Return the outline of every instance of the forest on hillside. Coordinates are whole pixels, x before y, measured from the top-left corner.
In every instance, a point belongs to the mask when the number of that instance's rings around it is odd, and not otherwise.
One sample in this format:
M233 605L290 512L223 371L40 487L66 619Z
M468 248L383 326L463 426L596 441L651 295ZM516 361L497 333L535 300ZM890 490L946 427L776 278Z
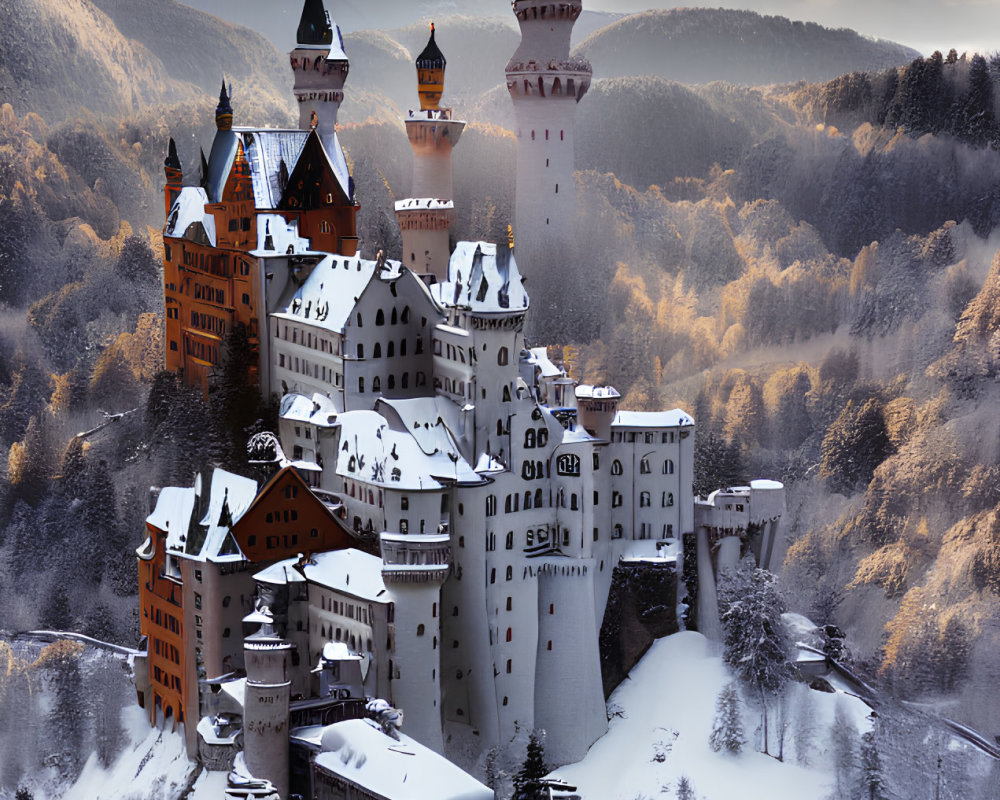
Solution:
M845 629L850 662L866 677L907 700L931 703L991 735L1000 732L1000 705L990 700L1000 667L1000 421L996 414L1000 368L1000 105L1000 59L954 52L923 58L901 48L817 81L749 86L720 82L710 69L691 75L603 73L579 107L576 176L580 211L574 251L530 275L533 344L552 344L576 379L617 386L631 409L684 406L697 420L698 491L759 476L780 478L788 484L787 552L781 574L787 606ZM188 182L197 182L201 148L210 147L219 72L233 79L236 124L288 125L294 117L285 59L260 37L168 2L144 5L155 23L142 27L136 4L108 0L18 0L1 11L0 48L13 55L0 64L0 562L0 628L71 628L125 644L136 640L134 548L142 541L150 487L185 483L213 464L239 465L246 433L271 424L266 407L222 413L240 375L238 339L206 402L161 373L162 286L159 259L164 155L169 137L176 139ZM391 203L409 191L411 154L399 117L412 89L412 59L425 30L419 25L397 31L356 33L346 39L352 63L340 130L360 196L362 253L398 255L400 242ZM469 125L455 154L456 238L502 239L512 216L515 141L501 73L517 34L482 20L457 19L448 89ZM75 655L60 651L41 657L34 668L57 684ZM37 41L67 54L59 65L37 62L21 42ZM463 88L462 62L477 57L476 32L493 35ZM31 681L0 683L0 703L14 704ZM8 759L0 783L14 787L36 750L19 766ZM190 47L164 47L153 34L159 24ZM2 742L18 740L11 714L0 714ZM810 48L844 41L809 27ZM732 18L712 34L731 36ZM88 75L86 94L74 81Z

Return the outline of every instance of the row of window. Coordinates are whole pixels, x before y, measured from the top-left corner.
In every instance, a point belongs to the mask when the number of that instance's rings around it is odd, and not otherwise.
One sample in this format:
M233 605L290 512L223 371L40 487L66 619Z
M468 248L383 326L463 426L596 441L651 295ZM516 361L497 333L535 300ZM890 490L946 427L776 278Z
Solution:
M289 338L289 324L280 325L275 323L275 337L296 344L300 344L305 347L338 356L340 352L340 337L335 337L331 339L315 334L311 330L299 331L295 325L291 325L291 337Z
M371 387L371 393L378 393L382 391L382 385L381 376L376 375L372 380ZM421 387L426 385L426 375L422 370L415 373L415 386ZM387 391L393 391L396 387L396 377L393 373L386 377L386 383ZM409 388L409 372L404 372L400 379L400 388L405 390ZM359 394L364 394L366 385L364 376L359 376L358 381L358 390Z
M181 691L181 683L178 676L161 669L159 666L154 666L153 673L153 677L154 681L171 690L177 691Z
M643 432L631 431L612 431L612 442L619 442L635 443L638 441L643 441L647 444L651 444L655 442L656 436L656 432L650 431ZM662 444L671 444L676 442L676 431L663 431L660 435Z
M410 319L410 309L405 305L398 317L395 307L391 310L390 320L390 324L397 324L397 321L402 324L408 324ZM385 317L384 310L380 308L376 311L375 326L385 325ZM363 327L363 319L362 315L359 311L356 315L356 322L358 328ZM421 327L426 327L427 322L426 318L421 317Z
M221 305L225 305L225 290L211 285L194 282L194 299L203 300Z
M640 474L652 474L652 469L648 455L640 460ZM666 475L673 475L675 470L673 459L667 459L663 462L662 473ZM615 459L612 464L611 470L611 474L615 476L619 476L623 474L623 467L622 463L619 459Z
M158 639L154 639L154 651L156 655L161 656L178 665L180 664L180 654L178 650L175 646L162 642Z
M331 367L315 363L311 364L303 358L288 356L287 361L287 368L291 371L326 383L332 381L336 387L340 387L342 383L342 374ZM278 353L278 367L286 368L286 357L284 353Z
M218 346L207 344L199 340L190 338L185 338L185 348L186 354L210 363L217 364L219 360L219 351Z
M674 504L674 495L670 492L663 492L661 499L661 506L665 508L672 507ZM647 507L651 506L651 494L647 491L642 491L640 494L640 507Z
M372 359L379 359L383 357L383 352L382 343L378 341L374 343L372 354ZM385 353L385 357L390 358L396 357L394 340L389 340L386 344ZM415 354L419 355L423 353L423 337L418 335L415 341ZM358 360L364 360L365 354L364 343L360 342L356 344L356 352ZM402 338L399 342L399 356L404 358L407 354L407 340Z
M225 320L206 314L191 310L191 327L209 332L221 338L225 335L226 325Z

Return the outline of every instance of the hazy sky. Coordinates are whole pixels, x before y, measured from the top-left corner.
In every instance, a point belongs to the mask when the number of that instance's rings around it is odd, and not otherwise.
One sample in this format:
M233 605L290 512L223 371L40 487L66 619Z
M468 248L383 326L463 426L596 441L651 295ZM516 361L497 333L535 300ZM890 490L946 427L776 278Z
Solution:
M671 8L680 5L753 9L761 13L782 15L797 20L814 21L829 27L849 27L863 34L892 40L908 45L928 54L935 49L977 50L985 53L1000 49L1000 0L720 0L716 2L672 2L660 0L584 0L585 9L627 12L656 8ZM398 27L426 15L453 13L488 13L502 16L510 14L508 0L326 0L327 9L345 32L365 27ZM272 38L283 50L287 45L278 31L288 31L289 44L302 7L302 0L181 0L188 4L259 30Z

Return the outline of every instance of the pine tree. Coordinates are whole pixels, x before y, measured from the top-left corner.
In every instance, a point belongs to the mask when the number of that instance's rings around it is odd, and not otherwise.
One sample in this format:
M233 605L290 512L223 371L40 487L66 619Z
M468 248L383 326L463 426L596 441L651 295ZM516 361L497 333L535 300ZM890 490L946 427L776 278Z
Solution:
M815 712L809 688L801 687L795 694L799 696L798 709L793 728L793 740L796 758L796 762L801 766L806 767L811 764L813 751L815 744L816 728Z
M860 756L861 764L861 800L889 800L883 774L877 739L875 731L869 731L862 735Z
M774 575L766 570L748 567L753 558L746 560L737 571L723 571L723 578L719 583L720 620L724 631L724 659L747 689L756 697L761 709L763 736L763 752L768 753L768 708L770 700L784 689L791 675L791 666L788 660L791 645L781 618L784 608L776 587Z
M712 750L716 752L724 751L731 754L739 754L746 741L743 728L739 694L735 683L730 682L720 693L717 699L715 718L709 741Z
M544 753L541 739L537 731L532 731L529 737L525 760L513 781L514 789L512 800L543 800L546 795L539 782L548 773L544 763Z
M677 800L696 800L696 796L693 788L688 778L682 775L677 782L676 796Z

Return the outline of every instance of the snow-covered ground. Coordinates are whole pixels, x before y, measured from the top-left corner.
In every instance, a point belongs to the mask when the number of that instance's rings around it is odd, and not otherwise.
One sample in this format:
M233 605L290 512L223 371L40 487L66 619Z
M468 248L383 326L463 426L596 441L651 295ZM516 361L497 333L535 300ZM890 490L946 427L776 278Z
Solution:
M622 711L611 719L609 732L594 744L583 761L557 769L551 774L576 786L584 800L629 800L675 796L678 778L687 776L697 797L706 800L819 800L829 795L833 778L828 734L837 704L842 704L860 733L870 729L869 707L857 698L839 691L834 694L809 690L800 685L791 695L784 763L753 750L752 743L760 714L744 705L744 728L750 742L737 757L713 752L708 745L718 693L733 678L714 646L698 632L683 632L656 641L609 700L609 709ZM793 739L796 720L808 703L814 732L808 769L797 765ZM772 727L778 723L776 710L768 717Z

